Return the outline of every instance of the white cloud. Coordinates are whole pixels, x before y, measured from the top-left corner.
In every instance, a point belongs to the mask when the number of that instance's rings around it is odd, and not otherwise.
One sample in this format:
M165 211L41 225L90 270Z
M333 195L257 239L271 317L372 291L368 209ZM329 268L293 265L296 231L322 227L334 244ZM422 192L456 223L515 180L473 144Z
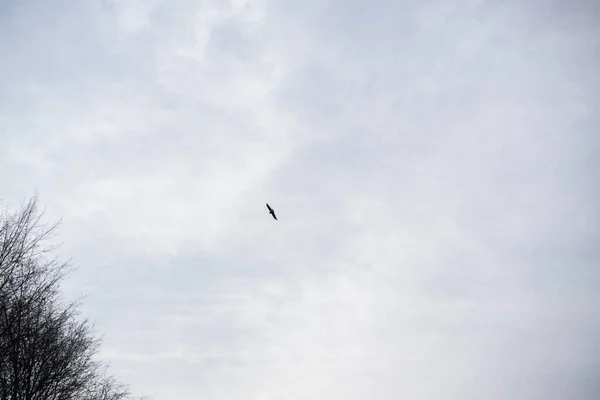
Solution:
M5 202L23 198L37 188L51 215L63 214L64 251L82 267L66 287L70 293L89 292L84 308L106 337L102 354L134 391L161 399L276 399L436 399L440 398L589 399L597 398L598 321L598 204L597 73L597 9L588 2L486 3L478 1L387 3L233 1L229 3L180 1L64 2L59 10L36 5L8 8L0 28L0 50L7 61L0 66L0 174ZM271 220L264 203L275 207L279 221Z

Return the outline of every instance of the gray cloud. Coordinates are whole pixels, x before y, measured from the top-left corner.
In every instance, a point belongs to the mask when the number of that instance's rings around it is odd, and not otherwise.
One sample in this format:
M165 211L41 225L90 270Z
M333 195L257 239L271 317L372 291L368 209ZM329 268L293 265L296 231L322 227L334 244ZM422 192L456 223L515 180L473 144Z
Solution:
M88 293L84 309L106 338L102 354L136 392L153 394L155 398L422 399L455 398L472 399L595 399L599 393L598 236L599 209L598 161L598 8L590 2L517 2L443 1L402 3L330 2L91 1L74 3L66 0L57 5L4 5L0 12L0 49L6 61L0 67L0 176L4 203L16 203L37 188L52 217L62 215L63 254L73 257L81 269L64 286L69 295ZM264 202L273 204L280 221L271 221Z

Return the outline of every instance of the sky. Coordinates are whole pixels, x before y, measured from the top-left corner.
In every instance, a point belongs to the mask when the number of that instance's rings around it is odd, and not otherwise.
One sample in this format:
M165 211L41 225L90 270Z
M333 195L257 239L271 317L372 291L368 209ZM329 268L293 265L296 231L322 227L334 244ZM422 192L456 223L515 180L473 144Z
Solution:
M60 218L61 254L79 268L62 286L68 299L84 295L82 311L104 339L99 355L134 393L158 400L364 400L482 400L598 400L600 391L600 3L592 1L444 0L419 1L263 0L5 0L0 3L0 196L3 206L17 207L37 191L48 222ZM266 201L276 210L278 222L269 216Z

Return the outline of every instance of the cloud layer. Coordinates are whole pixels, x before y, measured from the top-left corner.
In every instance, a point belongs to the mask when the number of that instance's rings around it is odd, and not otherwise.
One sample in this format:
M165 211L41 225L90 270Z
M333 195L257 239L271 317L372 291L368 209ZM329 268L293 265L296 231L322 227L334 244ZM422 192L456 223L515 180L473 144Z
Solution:
M600 396L599 221L599 68L600 9L589 1L500 2L466 1L393 2L289 1L63 1L53 2L11 2L0 6L0 178L3 202L15 204L37 189L50 217L62 216L63 253L75 259L80 269L64 287L69 295L86 294L85 310L106 337L102 354L135 392L159 399L498 399L593 400ZM272 221L263 203L273 205L280 221Z

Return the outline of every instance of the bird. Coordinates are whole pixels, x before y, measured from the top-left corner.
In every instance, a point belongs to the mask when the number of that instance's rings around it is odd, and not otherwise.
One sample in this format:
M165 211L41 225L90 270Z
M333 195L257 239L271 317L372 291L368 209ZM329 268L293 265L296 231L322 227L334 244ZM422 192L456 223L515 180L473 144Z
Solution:
M274 211L269 205L267 202L266 205L268 209L270 214L272 215L275 220L277 220L277 218Z

